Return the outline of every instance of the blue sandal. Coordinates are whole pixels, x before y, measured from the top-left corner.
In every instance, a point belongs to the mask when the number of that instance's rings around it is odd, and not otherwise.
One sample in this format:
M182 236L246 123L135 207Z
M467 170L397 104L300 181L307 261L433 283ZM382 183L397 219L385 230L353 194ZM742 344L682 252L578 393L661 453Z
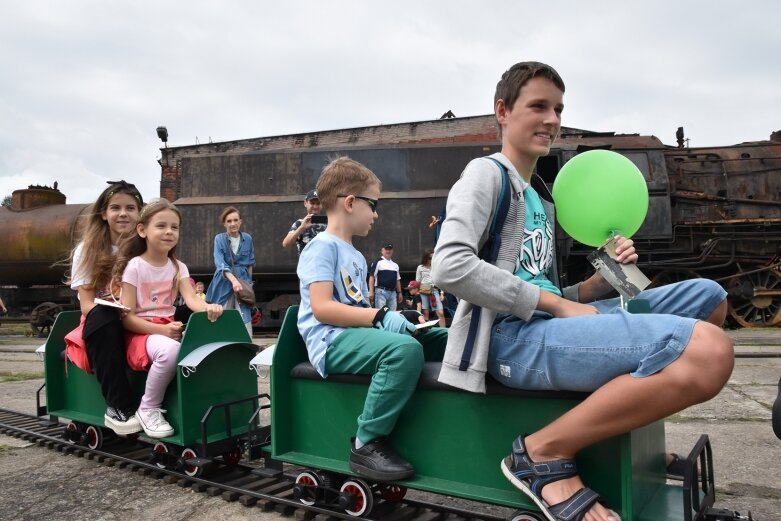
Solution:
M594 504L601 501L599 495L591 489L582 488L565 501L549 506L542 498L541 494L542 488L548 484L577 475L577 465L574 459L564 459L539 462L533 462L527 452L524 442L524 436L520 436L513 442L512 453L501 461L501 467L504 474L511 483L531 498L550 521L581 521ZM611 511L611 514L620 519L618 515Z

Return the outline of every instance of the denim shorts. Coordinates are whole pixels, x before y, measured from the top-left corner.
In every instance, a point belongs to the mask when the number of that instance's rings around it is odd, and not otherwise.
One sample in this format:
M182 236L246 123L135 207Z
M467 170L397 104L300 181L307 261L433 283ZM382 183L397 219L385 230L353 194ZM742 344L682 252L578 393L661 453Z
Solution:
M430 295L420 294L421 298L421 303L422 309L427 310L433 309L435 311L443 311L443 306L442 302L440 298L440 291L436 288L432 288L432 292Z
M531 390L552 390L593 391L620 375L629 374L635 377L645 377L660 371L679 357L688 343L696 320L707 318L726 297L724 289L715 282L705 279L694 279L640 292L638 297L649 301L651 314L630 314L623 309L618 298L593 302L600 314L558 319L547 313L536 311L528 322L511 315L499 315L494 323L488 359L488 371L496 380L510 387Z

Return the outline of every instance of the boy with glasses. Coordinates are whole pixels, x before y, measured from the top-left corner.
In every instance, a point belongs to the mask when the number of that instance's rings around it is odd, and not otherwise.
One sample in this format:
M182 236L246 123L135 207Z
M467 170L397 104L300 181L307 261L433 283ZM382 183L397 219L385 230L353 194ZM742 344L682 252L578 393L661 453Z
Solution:
M434 328L424 332L416 332L415 326L401 315L386 308L373 309L368 302L366 279L367 267L365 258L352 244L352 236L367 236L378 216L376 210L381 187L379 179L366 167L346 157L340 157L325 167L317 184L317 191L328 218L327 229L312 240L301 254L297 271L300 282L301 302L298 318L298 328L306 344L310 362L324 379L331 373L372 375L371 381L349 457L349 466L352 471L376 481L406 480L414 475L414 467L395 452L388 439L403 408L415 389L425 359L441 360L447 337L447 330Z

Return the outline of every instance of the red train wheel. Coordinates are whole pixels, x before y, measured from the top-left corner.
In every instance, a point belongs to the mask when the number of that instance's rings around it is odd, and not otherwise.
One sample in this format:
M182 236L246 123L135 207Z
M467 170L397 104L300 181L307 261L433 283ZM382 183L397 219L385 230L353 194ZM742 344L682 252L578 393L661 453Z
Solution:
M187 448L182 451L181 458L183 465L183 471L187 476L192 477L197 477L201 475L203 471L203 468L198 466L186 463L186 460L190 459L194 459L198 457L196 451L191 448Z
M304 487L316 487L320 485L320 480L316 473L308 471L302 471L296 478L295 483ZM315 495L313 490L311 493L307 490L303 490L298 498L298 500L305 505L310 506L315 504Z
M343 508L348 515L357 517L370 514L374 504L374 499L370 488L367 483L359 479L350 479L343 483L340 490L340 505L345 505Z
M242 453L239 447L235 446L234 448L222 454L223 462L227 465L232 466L236 466L240 462L242 457Z
M153 448L153 452L159 454L166 454L170 452L166 444L161 442L156 442ZM160 461L156 461L157 466L162 469L166 468L166 464Z
M378 485L378 491L381 497L385 500L391 502L401 502L405 496L407 492L407 488L399 485L383 484Z
M85 432L86 436L86 446L90 449L94 450L98 449L102 446L103 442L103 434L101 428L90 425L87 427Z

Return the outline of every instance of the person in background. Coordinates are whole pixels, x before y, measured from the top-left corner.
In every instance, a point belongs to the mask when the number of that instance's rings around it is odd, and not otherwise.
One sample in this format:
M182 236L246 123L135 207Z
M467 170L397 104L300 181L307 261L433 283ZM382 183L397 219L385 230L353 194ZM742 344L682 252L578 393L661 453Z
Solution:
M288 248L295 243L299 256L307 244L318 234L326 230L326 224L322 223L311 223L313 217L319 215L321 208L320 201L316 190L311 190L305 195L304 204L307 214L302 218L297 220L291 225L290 229L282 242L283 248Z
M374 307L380 309L386 306L392 311L397 310L397 305L401 303L403 298L399 265L392 260L394 251L392 243L385 243L381 249L381 257L372 266L370 270L368 285L368 296L369 300L374 302Z
M85 219L81 224L81 240L70 254L71 266L69 281L71 288L77 291L82 315L79 326L65 336L66 354L71 361L83 370L95 373L107 406L104 416L104 425L122 436L140 431L141 427L135 415L139 400L128 381L124 329L120 320L126 311L106 305L97 305L96 298L113 301L115 293L111 285L111 274L116 261L116 254L120 240L134 231L144 201L135 186L124 181L110 183L85 214Z
M197 296L203 300L205 300L206 299L204 282L198 281L195 285L195 292Z
M413 310L419 312L423 317L420 290L420 282L413 280L408 283L407 289L409 294L409 298L404 300L402 306L402 310Z
M250 336L252 336L252 307L241 302L236 295L242 288L238 278L252 284L252 272L255 261L254 245L251 235L240 230L242 223L239 211L234 207L227 207L221 212L220 220L227 232L215 235L213 253L215 268L215 272L206 294L206 302L220 304L226 309L238 309Z
M421 297L422 312L427 322L430 317L429 310L434 310L439 321L439 327L446 327L443 304L444 294L440 289L434 286L431 276L431 263L434 252L434 249L426 249L423 254L420 265L416 269L416 280L419 284L419 289Z

